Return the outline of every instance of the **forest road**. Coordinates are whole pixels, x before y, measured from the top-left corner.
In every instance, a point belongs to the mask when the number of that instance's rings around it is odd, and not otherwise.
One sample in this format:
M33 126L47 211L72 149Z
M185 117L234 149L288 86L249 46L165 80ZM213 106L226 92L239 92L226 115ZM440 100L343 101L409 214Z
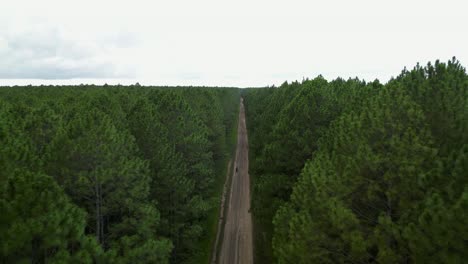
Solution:
M249 164L248 155L248 142L243 98L241 98L239 116L236 154L229 196L229 203L227 207L226 222L224 227L224 231L218 263L225 264L253 264L253 258L252 221L250 210L250 181L248 169Z

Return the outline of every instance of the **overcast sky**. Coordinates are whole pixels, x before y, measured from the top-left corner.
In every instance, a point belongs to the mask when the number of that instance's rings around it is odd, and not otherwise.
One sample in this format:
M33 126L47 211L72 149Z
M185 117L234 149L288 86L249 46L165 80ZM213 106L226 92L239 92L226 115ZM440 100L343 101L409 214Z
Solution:
M346 78L357 76L366 80L380 79L385 82L392 76L398 75L405 65L411 69L417 62L424 63L438 59L446 61L455 55L465 67L468 63L468 0L422 1L399 0L385 1L374 0L342 1L255 0L211 1L207 0L173 1L110 1L86 0L74 1L30 0L2 1L0 8L0 85L27 84L121 83L125 84L138 82L149 85L199 85L239 87L277 85L284 81L301 80L305 77L312 78L320 74L331 80L339 76Z

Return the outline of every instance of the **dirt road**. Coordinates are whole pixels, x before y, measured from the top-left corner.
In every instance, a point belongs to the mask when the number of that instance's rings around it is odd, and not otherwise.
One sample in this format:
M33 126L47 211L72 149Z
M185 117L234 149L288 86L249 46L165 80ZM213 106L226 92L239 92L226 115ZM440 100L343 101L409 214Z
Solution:
M250 211L250 181L248 171L248 144L243 99L241 99L239 116L237 146L236 154L229 197L229 203L227 209L226 220L219 259L218 263L225 264L237 263L248 264L253 263L252 221Z

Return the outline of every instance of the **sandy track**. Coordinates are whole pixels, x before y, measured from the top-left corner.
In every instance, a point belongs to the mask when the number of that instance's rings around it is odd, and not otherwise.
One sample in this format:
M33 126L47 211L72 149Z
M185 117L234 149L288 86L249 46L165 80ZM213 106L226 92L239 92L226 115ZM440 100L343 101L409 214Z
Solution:
M250 181L248 171L248 143L243 100L241 98L240 106L236 155L229 197L229 202L227 210L225 227L221 246L221 250L218 263L225 264L237 263L248 264L253 263L252 221L250 211Z

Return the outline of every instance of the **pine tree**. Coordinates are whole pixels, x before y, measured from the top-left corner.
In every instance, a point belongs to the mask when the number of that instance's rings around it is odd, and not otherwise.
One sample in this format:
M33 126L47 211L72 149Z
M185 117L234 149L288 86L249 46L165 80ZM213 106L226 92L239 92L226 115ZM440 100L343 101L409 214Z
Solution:
M106 249L118 248L123 245L120 241L126 237L133 237L143 242L148 235L157 241L155 233L158 225L159 213L147 199L149 194L150 181L147 163L135 156L137 150L132 137L124 131L118 131L108 116L99 110L91 108L81 111L81 115L74 118L54 141L50 149L51 159L47 165L48 170L64 188L74 202L90 213L90 221L88 227L95 235L97 241ZM165 256L171 247L167 247L162 250ZM135 244L136 248L141 245Z
M1 213L0 218L0 232L3 236L0 241L1 257L5 263L69 263L73 262L92 263L103 258L102 252L94 239L85 235L84 231L86 224L86 213L71 203L63 191L54 181L51 177L40 173L34 173L23 170L17 170L8 176L8 180L2 187L0 202Z
M421 234L412 237L405 229L418 230L422 227L420 212L424 208L428 208L427 201L437 202L438 198L432 198L427 192L436 186L438 165L435 161L437 152L422 109L409 97L404 88L395 84L391 84L369 98L361 109L341 116L330 128L326 135L320 140L319 150L303 171L299 182L295 185L291 201L279 211L275 219L275 230L274 249L280 263L287 263L293 261L301 263L316 262L346 262L375 261L383 263L394 263L418 260L417 251L413 251L407 239L425 241L418 238ZM428 239L435 239L436 235L426 235ZM454 260L462 255L455 255Z

